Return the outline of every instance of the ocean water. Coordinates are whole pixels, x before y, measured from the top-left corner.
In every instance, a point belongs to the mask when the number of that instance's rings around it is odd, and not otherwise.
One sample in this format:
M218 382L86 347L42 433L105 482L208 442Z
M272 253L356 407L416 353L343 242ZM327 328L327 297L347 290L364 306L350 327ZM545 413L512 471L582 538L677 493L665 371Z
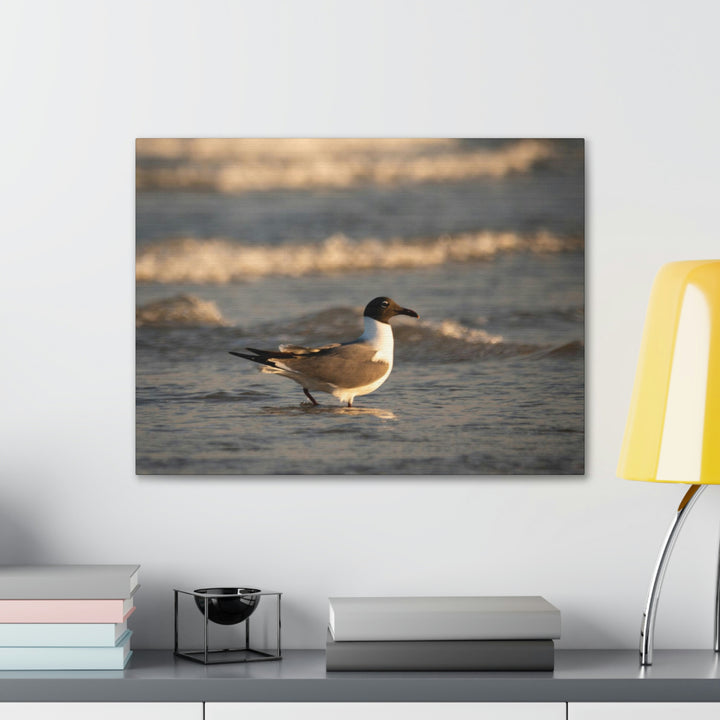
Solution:
M584 470L584 166L582 141L137 141L137 238L136 433L138 474L400 474L582 474ZM421 316L394 318L395 364L389 379L374 393L356 398L352 409L326 394L314 394L321 406L311 407L297 383L260 372L257 365L228 354L248 346L272 349L282 343L316 345L353 339L361 333L363 305L378 295L388 295Z

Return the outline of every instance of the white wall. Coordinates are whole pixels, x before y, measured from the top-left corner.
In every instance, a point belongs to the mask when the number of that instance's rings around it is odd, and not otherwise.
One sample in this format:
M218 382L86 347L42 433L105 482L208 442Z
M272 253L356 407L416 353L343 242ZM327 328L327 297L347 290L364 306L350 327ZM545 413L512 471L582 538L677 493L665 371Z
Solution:
M720 100L717 6L706 2L440 1L302 2L6 2L0 8L0 235L1 374L0 562L140 562L144 569L135 620L135 647L170 647L172 640L172 588L236 581L284 591L284 636L286 647L322 647L328 594L543 594L563 610L563 647L635 647L649 577L661 539L684 487L618 481L615 471L649 288L656 270L666 261L719 256L718 199ZM147 478L134 475L134 139L138 136L579 136L587 138L587 473L585 478ZM657 626L656 647L710 647L720 494L710 488L693 511L669 568Z

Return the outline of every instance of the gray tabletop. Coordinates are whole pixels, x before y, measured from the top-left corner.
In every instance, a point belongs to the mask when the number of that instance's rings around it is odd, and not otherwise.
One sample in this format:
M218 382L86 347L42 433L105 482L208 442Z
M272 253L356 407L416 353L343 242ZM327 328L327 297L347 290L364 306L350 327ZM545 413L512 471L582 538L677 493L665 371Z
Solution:
M555 672L526 672L326 672L324 651L288 650L281 661L206 666L175 657L167 650L137 650L125 671L0 671L0 701L54 701L233 702L254 701L297 702L506 702L574 702L633 701L720 702L720 669L717 655L711 651L656 651L652 668L640 669L637 651L621 650L556 650Z

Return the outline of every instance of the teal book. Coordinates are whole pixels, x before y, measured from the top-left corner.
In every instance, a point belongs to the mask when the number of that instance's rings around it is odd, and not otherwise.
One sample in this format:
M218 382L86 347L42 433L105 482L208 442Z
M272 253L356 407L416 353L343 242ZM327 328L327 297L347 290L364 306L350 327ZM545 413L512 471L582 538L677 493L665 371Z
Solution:
M128 663L132 653L130 649L130 637L132 632L128 630L118 640L114 646L106 647L0 647L0 670L122 670Z
M119 623L0 623L0 646L29 647L101 647L114 646L128 629L126 621Z

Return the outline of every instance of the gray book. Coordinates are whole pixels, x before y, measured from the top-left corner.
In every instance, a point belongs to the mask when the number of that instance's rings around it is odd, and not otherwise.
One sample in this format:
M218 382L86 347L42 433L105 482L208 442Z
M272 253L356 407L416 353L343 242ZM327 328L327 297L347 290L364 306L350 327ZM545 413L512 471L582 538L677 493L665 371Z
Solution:
M335 641L444 640L544 640L560 638L560 611L541 596L462 596L458 597L350 597L329 599L329 628Z
M0 598L33 600L52 599L124 599L130 597L138 586L139 565L32 565L22 566L0 565Z
M334 641L328 631L326 650L326 671L552 671L554 667L554 642L550 640L482 640L392 641Z

